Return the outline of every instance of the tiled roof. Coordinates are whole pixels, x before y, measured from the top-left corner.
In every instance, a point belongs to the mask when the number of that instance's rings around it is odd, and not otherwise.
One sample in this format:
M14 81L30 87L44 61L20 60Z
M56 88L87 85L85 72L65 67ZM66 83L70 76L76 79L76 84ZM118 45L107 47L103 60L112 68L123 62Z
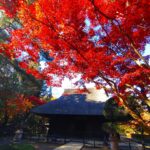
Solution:
M104 102L88 100L86 94L70 94L72 95L61 96L61 97L57 99L40 106L36 107L31 110L32 113L35 113L41 115L99 115L97 116L102 115L102 113L104 106L105 103Z

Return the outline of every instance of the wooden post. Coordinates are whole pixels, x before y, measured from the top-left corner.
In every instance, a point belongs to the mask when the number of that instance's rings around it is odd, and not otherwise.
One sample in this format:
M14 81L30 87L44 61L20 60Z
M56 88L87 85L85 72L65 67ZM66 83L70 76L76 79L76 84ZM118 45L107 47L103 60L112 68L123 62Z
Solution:
M95 137L94 139L94 149L95 147Z
M131 150L131 143L129 138L129 150Z

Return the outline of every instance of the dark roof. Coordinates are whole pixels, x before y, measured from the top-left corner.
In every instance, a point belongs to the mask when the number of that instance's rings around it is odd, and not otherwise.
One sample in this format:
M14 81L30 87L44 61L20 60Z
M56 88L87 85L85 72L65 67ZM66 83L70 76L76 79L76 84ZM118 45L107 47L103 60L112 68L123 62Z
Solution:
M104 106L105 103L103 102L99 102L90 100L90 101L86 98L86 94L74 94L70 95L62 96L61 97L57 99L40 106L36 107L31 110L32 113L35 113L39 115L98 115L96 116L102 115L102 113Z

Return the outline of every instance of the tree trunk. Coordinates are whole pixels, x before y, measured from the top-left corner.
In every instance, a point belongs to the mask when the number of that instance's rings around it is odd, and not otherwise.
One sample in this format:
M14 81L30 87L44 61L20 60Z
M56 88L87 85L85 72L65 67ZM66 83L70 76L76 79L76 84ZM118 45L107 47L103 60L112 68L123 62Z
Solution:
M110 149L113 150L119 150L119 136L118 138L117 133L114 133L110 134L109 141L110 139Z
M119 144L117 140L113 140L111 141L110 142L110 149L113 150L119 150Z

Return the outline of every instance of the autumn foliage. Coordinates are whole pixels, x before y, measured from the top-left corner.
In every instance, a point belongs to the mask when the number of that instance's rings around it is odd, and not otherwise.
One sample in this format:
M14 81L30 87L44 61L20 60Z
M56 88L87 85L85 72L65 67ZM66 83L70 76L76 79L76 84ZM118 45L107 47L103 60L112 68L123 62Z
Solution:
M106 92L115 95L119 104L124 106L137 121L147 126L148 121L143 120L143 118L132 110L126 101L129 95L133 95L143 103L147 105L149 90L150 78L150 72L148 60L150 58L142 56L147 42L149 44L149 36L150 32L149 28L150 24L150 2L146 0L95 0L37 0L33 1L19 0L11 0L11 4L6 0L1 1L1 6L10 17L17 18L18 22L21 26L15 30L11 29L10 32L11 36L6 43L1 44L0 52L6 55L11 59L19 59L24 51L28 56L20 61L20 67L26 70L26 72L33 75L38 78L46 80L49 85L59 86L64 77L73 78L80 74L81 74L81 79L76 83L79 85L85 87L84 83L94 82L97 88L104 88ZM46 67L42 70L39 69L39 60L41 51L43 51L49 55L53 60L46 63Z
M7 115L8 119L10 120L17 116L18 115L25 114L29 112L31 108L35 107L36 106L41 105L45 103L46 103L46 101L41 99L34 96L27 97L22 95L17 95L16 97L9 99L5 100L4 107L0 107L0 112L1 110L0 117L0 121L2 120L3 116L3 115ZM4 114L1 114L2 113Z
M13 99L6 101L6 107L4 107L8 110L6 110L7 112L7 116L8 114L9 118L12 118L16 116L17 115L28 112L33 106L32 102L30 101L29 100L29 99L22 97L24 96L19 96L17 97L16 97Z

